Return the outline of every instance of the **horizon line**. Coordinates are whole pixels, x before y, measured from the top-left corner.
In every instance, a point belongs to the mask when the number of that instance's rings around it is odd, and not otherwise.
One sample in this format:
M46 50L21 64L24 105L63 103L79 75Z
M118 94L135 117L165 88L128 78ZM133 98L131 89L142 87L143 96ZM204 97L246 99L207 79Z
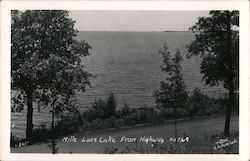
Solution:
M118 31L116 30L112 31L108 30L77 30L80 32L192 32L193 31L185 30L172 30L158 31L135 31L137 30L133 31L128 31L124 30L124 31L123 30L119 31L118 29Z

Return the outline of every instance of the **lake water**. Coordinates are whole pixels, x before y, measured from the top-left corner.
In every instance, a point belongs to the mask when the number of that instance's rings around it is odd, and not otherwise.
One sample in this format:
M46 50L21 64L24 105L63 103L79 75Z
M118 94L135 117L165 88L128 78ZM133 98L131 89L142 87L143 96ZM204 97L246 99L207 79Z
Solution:
M207 95L215 97L222 96L226 91L221 87L212 87L206 86L202 80L202 76L200 73L200 58L196 57L189 59L185 59L186 51L185 46L193 40L195 35L191 32L79 32L77 39L80 40L86 40L92 47L90 52L90 56L83 58L83 63L87 66L87 70L96 76L96 78L92 80L92 88L87 88L85 93L78 93L77 97L79 106L82 111L88 107L97 99L106 99L109 94L113 91L119 107L123 106L125 103L134 108L145 106L150 107L155 105L154 100L152 96L155 90L159 89L159 84L165 77L165 73L161 71L160 67L162 62L162 58L158 51L162 46L165 41L168 45L171 53L175 54L176 49L179 49L184 58L182 65L187 90L191 93L195 88L199 88ZM12 128L12 132L15 136L24 137L25 135L26 119L26 109L20 113L11 113ZM51 115L46 108L39 113L36 107L34 109L34 125L37 126L43 123L49 126Z

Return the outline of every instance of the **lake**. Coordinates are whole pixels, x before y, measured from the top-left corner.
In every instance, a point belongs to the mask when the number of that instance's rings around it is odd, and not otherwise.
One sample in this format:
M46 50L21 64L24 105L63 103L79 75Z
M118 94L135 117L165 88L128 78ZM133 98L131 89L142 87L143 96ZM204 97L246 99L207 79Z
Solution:
M165 73L161 71L160 67L162 63L162 58L158 51L162 47L164 42L168 43L170 53L175 55L176 49L179 49L184 58L182 65L183 70L183 74L187 88L190 94L195 88L200 88L204 93L210 96L215 97L224 96L225 90L221 87L212 87L206 86L200 73L200 65L201 59L195 56L188 60L185 56L187 52L185 46L194 40L194 34L191 32L79 32L77 39L80 40L85 40L93 47L90 51L90 56L83 58L83 62L86 66L86 70L95 75L96 79L92 79L92 88L87 88L85 93L78 93L77 95L79 107L83 112L87 108L97 99L106 99L111 92L114 93L118 106L121 107L126 104L133 108L143 107L144 106L151 107L155 106L154 98L152 96L155 90L159 89L160 81L164 80L165 76ZM11 113L12 129L13 136L25 137L26 117L26 109L20 113ZM51 114L48 111L48 109L41 109L40 113L35 106L34 108L34 115L33 117L34 125L37 126L43 123L48 127L50 123Z

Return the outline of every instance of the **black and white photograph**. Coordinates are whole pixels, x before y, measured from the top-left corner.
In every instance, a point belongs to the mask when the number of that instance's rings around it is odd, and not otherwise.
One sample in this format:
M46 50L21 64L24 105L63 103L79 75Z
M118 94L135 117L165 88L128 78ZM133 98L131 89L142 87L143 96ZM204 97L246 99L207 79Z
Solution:
M124 154L227 154L240 155L240 124L241 108L250 108L241 104L240 57L242 53L240 49L241 26L240 21L241 13L239 9L179 10L101 10L47 9L18 9L14 8L10 11L10 82L10 107L5 107L9 112L10 116L9 125L9 142L10 154Z

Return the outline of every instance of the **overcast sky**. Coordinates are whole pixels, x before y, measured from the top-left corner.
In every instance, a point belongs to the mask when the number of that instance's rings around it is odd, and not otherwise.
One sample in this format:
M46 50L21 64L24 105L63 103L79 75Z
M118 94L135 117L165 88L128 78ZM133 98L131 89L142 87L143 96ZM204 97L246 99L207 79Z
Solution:
M181 31L186 30L194 24L199 18L197 17L208 16L208 11L70 11L69 16L75 20L76 20L75 28L81 31L164 31L168 30L175 31Z

